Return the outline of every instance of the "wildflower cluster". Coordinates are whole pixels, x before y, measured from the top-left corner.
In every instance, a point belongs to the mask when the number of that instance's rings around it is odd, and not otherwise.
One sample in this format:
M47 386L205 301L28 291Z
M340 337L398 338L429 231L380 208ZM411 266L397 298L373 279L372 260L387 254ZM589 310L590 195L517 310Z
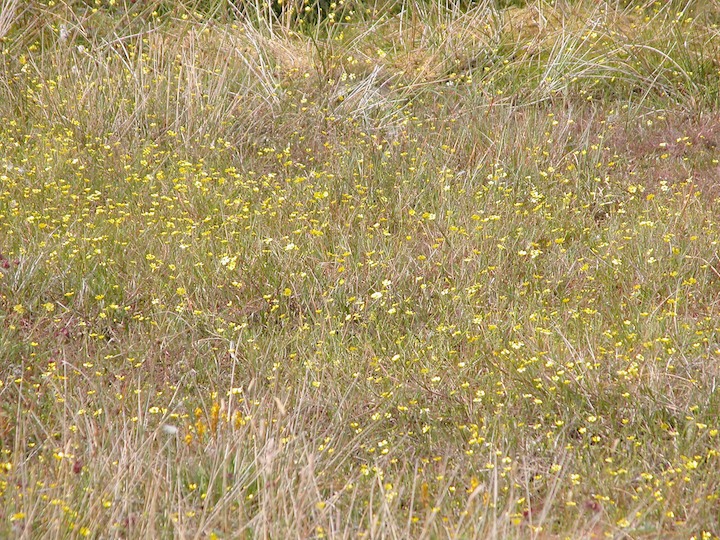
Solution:
M719 410L714 394L720 360L717 156L717 67L705 62L716 25L709 14L662 4L600 10L591 5L497 9L423 4L372 14L347 1L328 6L328 21L296 34L288 26L296 3L281 8L287 19L240 12L221 17L203 4L176 14L100 2L88 9L47 2L17 15L37 21L23 30L18 19L0 28L0 356L0 535L157 536L163 530L210 537L256 536L491 537L638 535L717 537Z

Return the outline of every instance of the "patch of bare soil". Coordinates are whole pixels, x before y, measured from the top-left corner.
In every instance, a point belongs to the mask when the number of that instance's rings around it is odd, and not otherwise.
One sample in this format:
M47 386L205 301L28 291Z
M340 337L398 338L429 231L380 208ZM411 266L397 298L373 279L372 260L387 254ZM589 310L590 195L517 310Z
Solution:
M612 151L623 158L630 170L641 177L651 189L662 181L669 183L690 179L704 195L713 199L720 197L720 112L705 112L695 114L664 114L662 119L646 120L635 125L630 125L623 129L616 129L608 142Z

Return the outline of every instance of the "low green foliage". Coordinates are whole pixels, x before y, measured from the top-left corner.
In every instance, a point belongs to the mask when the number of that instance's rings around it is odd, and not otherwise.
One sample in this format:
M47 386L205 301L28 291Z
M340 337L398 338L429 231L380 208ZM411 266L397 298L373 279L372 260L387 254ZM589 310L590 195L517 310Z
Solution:
M196 538L718 538L720 409L715 382L720 373L718 185L720 131L717 3L702 2L641 4L392 2L336 3L344 15L303 23L268 14L229 2L3 2L0 21L0 537Z

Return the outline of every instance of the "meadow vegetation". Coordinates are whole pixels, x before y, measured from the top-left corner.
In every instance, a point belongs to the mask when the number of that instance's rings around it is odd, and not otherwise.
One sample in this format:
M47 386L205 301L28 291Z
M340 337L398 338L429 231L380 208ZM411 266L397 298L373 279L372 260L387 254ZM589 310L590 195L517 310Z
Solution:
M306 18L299 3L168 0L1 0L0 19L0 538L717 538L720 533L720 256L720 107L720 5L716 0L504 3L433 0L339 1Z

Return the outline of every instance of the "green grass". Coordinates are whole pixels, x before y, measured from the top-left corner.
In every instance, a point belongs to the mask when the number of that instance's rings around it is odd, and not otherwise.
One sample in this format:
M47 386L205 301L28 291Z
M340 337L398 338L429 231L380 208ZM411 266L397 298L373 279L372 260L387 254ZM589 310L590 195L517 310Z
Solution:
M31 2L3 1L0 15L0 536L23 538L718 538L720 403L716 390L720 369L719 132L718 2L554 3L339 2L332 17L301 22L288 10L274 14L248 2L243 12L228 2Z

